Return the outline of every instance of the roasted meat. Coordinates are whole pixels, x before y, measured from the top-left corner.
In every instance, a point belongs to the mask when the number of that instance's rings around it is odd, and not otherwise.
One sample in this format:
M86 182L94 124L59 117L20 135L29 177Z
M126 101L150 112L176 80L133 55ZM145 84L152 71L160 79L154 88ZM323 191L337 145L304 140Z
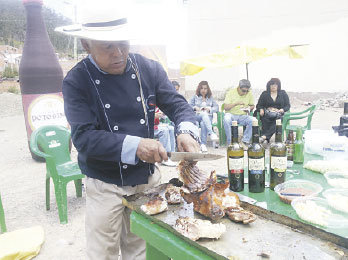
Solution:
M171 184L168 184L168 185L165 192L165 197L169 205L170 204L180 204L182 202L182 198L180 192L180 187L177 187Z
M225 225L220 223L216 224L212 224L209 220L203 220L186 217L181 217L176 220L176 223L174 227L180 234L189 238L194 241L199 239L200 238L209 238L218 239L226 230L226 229Z
M194 162L182 161L181 161L178 166L179 172L179 179L183 182L184 186L185 187L192 193L200 192L205 190L216 181L215 171L212 171L210 174L199 170L199 169Z
M226 209L225 208L225 213L226 213L229 219L235 222L241 222L244 224L248 224L255 221L256 220L256 216L252 213L243 209L244 208L238 207L230 207Z
M149 201L140 207L145 213L149 215L153 215L158 214L167 210L168 209L168 205L166 200L162 197L158 195L151 197Z
M191 193L188 189L182 188L181 192L182 196L187 203L193 203L194 209L197 212L213 220L217 220L222 218L224 215L224 209L221 204L221 200L217 195L216 191L215 186L216 185L221 186L221 185L216 184L212 185L206 190L202 192L195 193Z
M222 183L217 183L215 171L212 171L209 177L206 177L209 175L199 170L196 164L184 161L179 164L180 177L184 185L181 189L181 195L187 203L193 203L194 212L195 211L213 220L221 219L226 213L231 220L237 222L242 222L244 225L255 221L256 217L253 213L249 212L240 207L240 201L238 196L233 192L228 189L229 184L228 182Z

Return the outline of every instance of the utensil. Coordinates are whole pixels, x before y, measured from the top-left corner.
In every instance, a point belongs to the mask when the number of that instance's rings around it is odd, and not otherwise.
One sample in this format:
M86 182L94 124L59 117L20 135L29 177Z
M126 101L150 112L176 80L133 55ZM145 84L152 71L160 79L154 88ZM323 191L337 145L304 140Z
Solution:
M182 152L168 152L167 154L169 158L173 161L179 161L183 160L190 161L206 161L219 159L225 157L222 155L206 153L200 153Z
M280 195L287 196L306 196L304 194L292 193L280 193Z

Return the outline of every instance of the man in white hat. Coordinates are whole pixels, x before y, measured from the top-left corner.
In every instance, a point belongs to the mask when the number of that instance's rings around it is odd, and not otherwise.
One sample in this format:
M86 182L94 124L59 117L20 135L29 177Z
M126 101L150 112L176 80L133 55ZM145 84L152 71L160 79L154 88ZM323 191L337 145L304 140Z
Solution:
M177 125L177 146L179 151L198 152L200 147L197 142L198 130L195 124L195 114L184 98L174 88L161 65L138 54L129 53L129 41L131 37L126 18L119 9L107 10L101 13L94 9L83 14L82 24L57 28L56 31L81 38L82 45L89 54L87 58L78 63L67 75L63 82L63 90L66 116L71 126L72 140L78 152L78 161L82 172L86 175L86 223L87 259L99 260L106 259L117 259L121 248L122 260L145 259L145 241L130 233L129 226L130 210L122 206L122 196L136 194L160 183L160 174L154 164L168 159L167 154L161 143L153 139L155 107L157 106Z

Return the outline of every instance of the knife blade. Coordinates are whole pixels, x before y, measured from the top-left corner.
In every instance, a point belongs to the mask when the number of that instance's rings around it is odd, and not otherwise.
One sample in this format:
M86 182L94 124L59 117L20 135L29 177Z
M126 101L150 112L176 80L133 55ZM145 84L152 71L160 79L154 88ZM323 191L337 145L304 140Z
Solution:
M206 153L200 153L182 152L168 152L167 154L169 158L173 161L179 161L183 160L190 161L206 161L219 159L225 157L222 155Z

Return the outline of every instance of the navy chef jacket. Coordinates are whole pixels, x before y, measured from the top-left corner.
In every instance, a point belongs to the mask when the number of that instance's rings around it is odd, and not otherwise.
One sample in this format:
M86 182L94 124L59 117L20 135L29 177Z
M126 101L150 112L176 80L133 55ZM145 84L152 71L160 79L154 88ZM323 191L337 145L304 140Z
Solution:
M91 56L81 61L69 71L63 82L63 92L65 112L68 121L71 127L72 140L78 152L78 162L83 174L96 179L121 186L131 186L148 183L148 176L154 172L154 165L139 160L136 156L136 150L141 138L154 138L154 114L156 105L181 129L197 132L195 125L195 115L192 109L182 95L178 94L169 80L165 71L159 63L139 55L129 53L126 69L122 75L113 75L102 71L93 60ZM147 125L142 102L137 74L135 70L139 72L148 119Z

